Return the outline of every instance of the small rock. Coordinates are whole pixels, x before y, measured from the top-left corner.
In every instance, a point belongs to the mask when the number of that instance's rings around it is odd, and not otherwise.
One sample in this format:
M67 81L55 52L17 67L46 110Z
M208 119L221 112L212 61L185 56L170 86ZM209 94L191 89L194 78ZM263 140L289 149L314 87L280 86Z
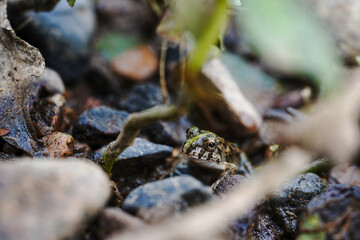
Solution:
M360 25L360 19L359 15L360 9L360 2L357 0L302 0L309 4L310 8L314 9L319 18L323 21L336 40L338 47L343 56L348 60L355 63L355 58L360 55L360 33L358 29Z
M218 184L214 190L215 194L219 196L220 197L224 197L228 194L239 188L239 186L248 180L245 176L238 174L234 174L236 175L231 175L225 178Z
M125 212L121 209L117 208L106 208L101 212L97 221L96 232L97 230L97 239L104 239L108 237L114 233L119 233L128 230L135 229L139 229L145 226L145 223L139 219Z
M119 103L119 108L127 111L131 113L134 112L138 112L152 107L161 104L163 101L160 88L156 85L147 83L148 84L140 84L136 85L131 89L127 98Z
M360 186L360 168L355 166L345 165L339 165L331 169L330 175L330 179L329 181L337 183L344 184Z
M140 138L136 138L131 146L125 149L118 157L113 167L112 174L114 179L121 177L142 173L146 169L149 167L155 168L154 167L164 163L165 159L171 156L173 150L174 149L168 146L159 144L155 144L144 139ZM90 157L93 161L98 162L101 158L107 146L105 146L97 151L93 153ZM126 172L123 170L126 169Z
M316 175L312 173L307 173L294 178L283 185L282 188L275 193L270 197L270 202L274 216L283 226L285 231L293 235L297 230L298 217L306 207L310 200L315 196L319 194L323 190L325 186L325 182Z
M149 46L144 45L126 51L118 54L112 59L110 64L113 71L120 76L125 77L132 80L136 82L140 82L146 80L156 72L158 68L158 59Z
M20 19L19 14L15 20L19 25L28 19L31 19L26 26L17 32L22 38L40 50L46 61L46 65L56 70L64 79L67 82L80 79L86 69L88 58L91 48L91 44L92 36L94 32L96 23L94 2L91 0L77 0L75 6L71 9L66 0L61 0L51 12L43 12L27 11Z
M212 197L211 191L199 181L192 177L188 176L180 176L157 181L146 184L137 188L131 192L125 200L123 207L125 211L135 214L140 217L149 222L157 222L177 212L183 212L190 207L200 204L211 199Z
M86 111L78 117L73 130L73 136L80 141L88 144L92 146L100 146L106 144L115 139L122 129L128 114L127 112L115 110L104 106L96 107L90 110Z
M42 76L39 77L41 83L42 82L43 82L42 86L44 87L49 94L54 94L58 93L63 94L65 93L65 87L61 77L60 76L57 72L47 67L42 75Z
M151 141L158 143L165 144L173 146L181 146L182 144L186 139L186 131L189 127L193 126L192 125L186 117L183 117L179 119L179 120L171 122L165 122L161 121L144 129L143 129L142 133L148 137Z
M68 134L59 132L56 132L43 138L44 142L45 140L46 147L49 153L49 156L53 158L62 158L75 155L74 154L74 140L72 136Z
M75 142L74 147L74 156L79 157L86 157L91 153L91 149L89 145L82 143Z
M1 187L0 196L0 233L1 239L12 240L26 239L29 240L53 240L69 238L73 238L80 226L102 209L110 195L110 184L108 178L101 168L87 161L74 159L59 160L45 159L19 159L15 161L0 162L0 183Z
M321 232L325 232L326 236L324 239L344 239L342 240L360 239L360 210L359 206L360 200L360 186L353 186L342 184L334 184L336 185L331 185L322 193L311 200L307 206L306 211L301 220L300 229L304 228L304 222L310 218L317 217L319 221L320 226L314 226L321 229Z

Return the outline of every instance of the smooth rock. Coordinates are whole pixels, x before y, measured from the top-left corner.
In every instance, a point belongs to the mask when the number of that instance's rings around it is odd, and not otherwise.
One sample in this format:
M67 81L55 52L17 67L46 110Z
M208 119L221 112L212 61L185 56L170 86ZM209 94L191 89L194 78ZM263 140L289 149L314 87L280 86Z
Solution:
M46 148L47 149L49 153L49 157L56 158L62 158L75 155L74 154L74 142L75 142L72 136L68 134L59 132L56 132L43 138L45 142Z
M360 34L359 30L360 22L360 2L357 0L302 0L306 3L308 3L309 7L315 11L317 15L325 24L335 39L337 43L339 49L343 56L348 60L355 63L355 58L360 55Z
M0 184L1 188L0 195L0 239L5 240L56 240L74 237L80 226L93 217L98 212L102 209L110 195L110 183L107 176L100 167L85 160L69 159L63 160L41 159L31 159L19 159L15 161L3 162L0 163Z
M321 193L326 185L324 181L319 177L312 173L305 173L307 174L300 175L292 179L286 183L270 197L270 202L273 214L277 221L282 224L282 226L287 233L293 234L297 231L297 227L298 217L303 211L306 207L310 200L315 196Z
M119 111L108 107L103 106L99 106L86 111L79 116L74 126L73 132L73 136L80 141L88 144L92 146L100 146L106 144L115 139L122 129L126 119L128 117L128 113L123 111Z
M142 220L127 213L119 208L105 208L99 215L96 226L96 234L98 239L104 239L115 233L119 234L121 232L133 229L140 229L146 225Z
M147 84L139 84L132 87L126 99L119 102L119 109L123 109L131 113L134 112L138 112L152 107L161 104L163 101L160 88L157 86L153 84L145 83Z
M153 168L165 162L165 159L171 156L173 148L165 145L157 144L153 143L141 138L136 138L133 144L124 150L118 157L113 167L112 174L115 179L121 177L142 173L145 169L149 168ZM100 161L101 158L106 148L106 146L97 151L93 153L90 157L90 159L96 162ZM126 169L126 171L123 170Z
M199 181L192 177L188 176L179 176L145 184L137 188L131 192L125 200L123 208L126 211L136 215L149 222L157 222L169 216L179 212L183 212L190 207L200 204L211 199L212 197L211 191Z
M156 72L158 68L158 58L150 48L149 46L144 45L134 48L130 49L117 55L111 60L110 65L113 71L118 75L132 80L136 82L140 82L145 80L152 76Z
M186 139L186 130L192 126L187 117L183 117L173 122L165 122L161 121L155 124L150 126L143 129L142 133L148 137L152 141L157 143L180 147Z
M65 82L79 80L85 71L87 64L91 47L92 36L95 30L96 21L95 12L95 6L93 0L77 0L75 5L72 9L68 4L66 0L61 0L51 12L42 12L28 11L19 18L13 20L21 24L25 21L23 20L31 19L27 25L17 32L22 38L40 50L48 66L56 70L63 78Z
M304 227L304 222L309 219L314 217L318 218L320 226L315 226L316 227L320 227L321 232L325 232L325 239L340 239L345 240L360 239L360 210L359 206L360 200L360 187L342 184L334 184L336 185L331 185L322 193L311 200L307 206L306 210L301 219L300 229Z

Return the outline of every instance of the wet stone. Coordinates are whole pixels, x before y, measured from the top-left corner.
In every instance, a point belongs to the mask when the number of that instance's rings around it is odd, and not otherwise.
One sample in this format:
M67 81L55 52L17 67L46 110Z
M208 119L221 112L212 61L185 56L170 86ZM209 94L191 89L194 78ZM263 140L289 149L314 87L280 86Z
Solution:
M142 173L146 168L153 168L165 162L165 159L171 156L173 148L165 145L157 144L153 143L141 138L136 138L131 146L125 149L118 157L113 167L112 174L114 179L121 177ZM91 154L90 159L96 162L100 161L101 158L106 148L106 145L99 150ZM126 171L123 170L126 169Z
M274 215L278 222L282 223L284 230L290 234L294 234L297 230L298 217L304 210L311 199L322 191L326 185L324 181L319 177L312 173L307 173L294 178L283 185L282 188L272 195L270 199L271 208Z
M145 226L145 224L142 220L127 213L119 208L105 208L99 215L96 226L96 234L98 239L104 239L116 232L117 233L133 229L138 229Z
M79 228L98 213L104 206L110 194L110 184L108 178L104 172L100 167L85 160L71 159L62 160L44 159L17 159L16 161L0 162L0 184L1 188L0 195L0 238L4 240L17 240L21 239L34 240L42 240L73 239Z
M21 18L17 15L14 21L19 21L15 25L23 23L27 19L31 19L27 25L17 32L22 38L40 50L45 59L47 65L55 70L64 78L65 82L73 81L80 79L86 69L88 58L91 48L91 44L92 36L94 32L96 23L94 2L91 0L77 0L74 7L70 8L67 2L62 0L55 7L52 11L46 12L27 11Z
M152 76L156 72L158 68L158 58L149 46L145 45L130 49L117 55L111 60L110 65L113 71L118 75L127 78L136 82L140 82L145 80Z
M137 188L131 192L125 200L123 207L125 211L136 215L149 222L157 222L177 212L183 212L190 207L200 204L211 199L212 197L211 191L199 181L192 177L188 176L179 176L145 184Z
M153 84L140 84L133 86L129 93L128 97L124 100L120 101L119 106L119 108L127 111L131 113L134 112L138 112L152 107L161 104L163 101L160 88L157 86Z
M316 216L320 221L320 226L316 226L326 233L326 239L344 239L342 240L360 239L360 210L359 206L360 200L360 187L343 184L335 184L329 186L325 191L311 200L308 205L306 211L301 220L302 225L306 220Z
M128 114L127 112L115 110L104 106L96 107L90 110L86 111L78 117L73 130L73 136L80 141L88 144L92 146L99 146L104 145L115 139L122 129Z
M75 155L74 154L74 140L72 136L68 134L59 132L56 132L43 138L43 141L44 139L46 146L46 150L47 148L50 157L55 158L61 158L71 156Z

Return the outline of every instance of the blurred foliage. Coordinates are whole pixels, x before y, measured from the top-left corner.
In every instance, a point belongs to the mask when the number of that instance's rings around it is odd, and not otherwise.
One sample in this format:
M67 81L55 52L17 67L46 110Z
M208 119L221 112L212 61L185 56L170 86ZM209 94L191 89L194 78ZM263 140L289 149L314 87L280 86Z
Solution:
M185 42L189 54L188 63L188 67L195 73L202 65L207 58L210 47L222 38L221 34L226 27L228 15L227 16L228 4L228 0L199 0L195 1L189 0L183 0L181 1L169 1L169 7L157 29L157 32L164 37L177 42L181 43Z
M321 228L322 224L322 223L317 214L314 215L306 220L302 225L302 230L307 230L307 231ZM298 240L324 240L325 238L325 233L322 231L315 231L312 233L304 233L300 235L297 239Z
M280 0L276 1L260 0L247 1L245 5L246 11L239 11L237 19L243 33L248 39L255 51L264 62L272 68L286 74L301 74L310 78L321 93L330 92L338 88L341 78L340 61L336 53L335 45L320 24L310 12L302 5L296 1Z
M249 63L242 58L235 54L228 52L224 52L221 57L222 62L226 65L234 79L242 85L244 84L260 86L262 90L263 89L268 89L273 87L277 85L277 81L272 77L263 72L260 68L253 65Z
M102 38L97 42L96 46L97 50L101 52L101 53L105 58L106 60L110 60L119 53L130 48L140 44L140 40L136 38L132 37L124 36L116 33L112 33Z
M71 8L72 7L75 5L76 0L67 0L67 1Z

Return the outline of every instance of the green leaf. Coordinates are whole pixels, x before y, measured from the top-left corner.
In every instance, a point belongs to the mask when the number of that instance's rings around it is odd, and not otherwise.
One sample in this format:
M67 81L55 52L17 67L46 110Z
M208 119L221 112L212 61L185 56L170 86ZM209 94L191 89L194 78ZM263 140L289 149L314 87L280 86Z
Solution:
M67 0L68 3L70 7L73 7L75 4L76 0Z
M315 17L302 5L296 1L282 0L271 1L265 0L254 0L247 1L245 5L246 11L240 11L238 15L238 22L245 36L252 45L258 55L267 65L276 70L288 74L300 74L310 77L320 92L331 92L338 88L341 78L340 61L337 55L335 45Z

